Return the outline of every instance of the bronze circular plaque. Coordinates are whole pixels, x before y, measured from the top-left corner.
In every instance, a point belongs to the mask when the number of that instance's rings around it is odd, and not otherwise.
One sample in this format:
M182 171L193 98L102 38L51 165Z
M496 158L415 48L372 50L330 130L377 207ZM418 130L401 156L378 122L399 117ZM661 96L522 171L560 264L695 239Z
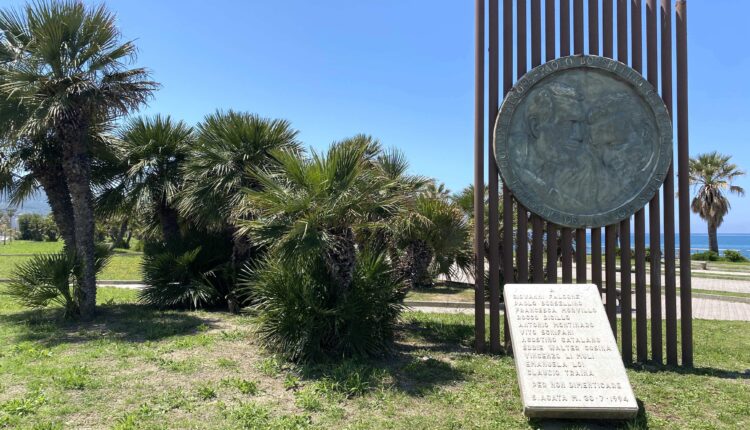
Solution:
M666 178L672 159L672 126L669 114L662 100L651 85L636 71L624 64L608 58L580 55L557 59L535 68L518 81L505 98L496 120L494 147L497 164L503 180L519 202L529 210L558 225L575 228L611 225L626 218L644 206L655 194Z

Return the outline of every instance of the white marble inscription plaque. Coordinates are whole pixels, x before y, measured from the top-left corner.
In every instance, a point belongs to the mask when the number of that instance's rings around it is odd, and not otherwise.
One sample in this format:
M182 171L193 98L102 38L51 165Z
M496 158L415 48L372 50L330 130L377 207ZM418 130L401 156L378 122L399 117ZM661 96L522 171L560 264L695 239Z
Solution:
M638 407L596 286L581 284L509 284L504 286L504 295L518 377L525 415L529 417L555 418L627 419L636 416Z

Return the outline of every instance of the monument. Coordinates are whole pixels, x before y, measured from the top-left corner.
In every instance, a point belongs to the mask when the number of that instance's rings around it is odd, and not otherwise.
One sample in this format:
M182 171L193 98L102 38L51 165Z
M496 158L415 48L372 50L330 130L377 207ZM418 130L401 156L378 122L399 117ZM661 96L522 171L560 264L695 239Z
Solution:
M528 209L553 223L571 228L598 227L613 224L631 215L648 203L664 181L672 160L672 126L668 111L656 91L639 73L622 63L605 57L580 55L554 60L533 69L517 82L503 102L496 121L494 146L499 172L516 199Z
M570 418L625 419L636 417L638 406L619 353L617 345L605 314L597 288L594 284L507 284L504 290L506 309L514 350L517 373L525 415L536 418Z

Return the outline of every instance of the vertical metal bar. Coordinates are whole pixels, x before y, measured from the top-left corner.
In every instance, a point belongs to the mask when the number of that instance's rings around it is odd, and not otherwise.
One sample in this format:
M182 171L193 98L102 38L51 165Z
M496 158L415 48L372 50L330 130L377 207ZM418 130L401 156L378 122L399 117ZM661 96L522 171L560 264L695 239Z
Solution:
M484 219L484 134L484 35L485 19L484 0L475 0L475 111L474 168L475 176L474 211L475 229L474 233L475 283L475 348L477 352L483 352L485 343L485 326L484 321L485 317L484 296Z
M616 337L616 322L617 318L616 311L616 238L618 227L617 225L611 225L605 227L605 265L606 307L607 315L609 319ZM614 31L613 0L603 0L602 9L603 56L609 58L614 58L614 40L613 33Z
M596 228L591 230L591 250L592 272L592 282L597 285L601 296L603 290L602 275L602 271L601 232L601 228Z
M636 304L636 357L638 362L643 362L648 359L647 316L646 312L647 302L645 265L645 209L641 208L636 213L634 217L635 239L635 282ZM643 69L642 32L642 7L641 0L632 0L631 7L631 33L632 47L631 66L641 74Z
M557 283L557 260L558 254L557 250L558 246L557 237L557 226L551 223L547 223L547 279L548 283Z
M574 52L577 56L584 53L584 23L583 25L584 13L583 0L574 0Z
M555 6L556 0L545 0L545 61L553 61L556 57L556 34L555 11Z
M570 35L570 0L560 0L560 11L559 15L560 23L560 28L559 32L560 36L560 57L570 56L570 44L571 40Z
M637 361L645 362L648 358L647 306L646 276L645 267L645 209L640 209L635 215L635 278L636 300L636 339Z
M545 57L546 61L553 61L556 57L556 44L558 36L556 32L556 14L555 12L556 0L546 0L545 5L545 11L546 15L545 22L545 39L546 43L545 52ZM548 283L557 283L557 227L553 223L547 222L547 233L547 265L546 270Z
M531 259L533 271L532 278L535 283L543 282L543 269L542 265L543 255L543 237L543 223L539 215L531 213L532 229L532 236ZM541 20L542 15L541 6L541 0L531 0L531 38L532 68L541 65L541 50L542 44L541 39L542 35Z
M630 240L630 216L620 222L620 247L621 251L620 272L620 277L621 291L620 298L621 308L622 356L625 363L632 363L632 328L631 283L631 263ZM618 46L617 53L618 60L623 63L628 64L628 4L629 0L617 0L617 34Z
M590 230L591 240L591 262L592 282L597 285L601 296L602 288L602 272L601 249L601 228L593 228ZM589 46L589 55L599 55L600 49L599 34L599 0L589 0L588 22Z
M622 338L622 352L624 363L632 363L632 330L631 275L630 224L629 218L622 221L620 225L621 257L621 316Z
M510 191L507 186L503 186L503 247L504 251L503 262L503 266L504 280L506 284L514 282L514 266L513 259L514 255L513 248L513 213L514 209L512 196ZM504 343L506 350L510 348L510 334L507 316L507 312L505 312L503 329L504 337ZM510 62L512 68L512 58Z
M688 100L688 76L687 21L687 5L685 0L677 0L676 5L676 29L677 95L678 173L680 236L680 287L682 364L689 367L693 367L692 301L690 254L690 210L688 169L689 155Z
M562 261L562 283L572 283L572 230L569 228L563 228L561 233Z
M617 225L610 225L605 228L605 249L606 271L606 312L615 338L617 338L616 288L616 255L615 248Z
M498 0L489 0L489 81L487 134L488 182L489 203L488 220L489 265L490 329L490 352L499 353L501 347L500 343L499 296L499 252L500 248L499 233L499 190L498 171L493 154L493 135L494 123L499 107L499 38L498 21L499 17Z
M516 258L518 274L518 282L523 283L528 282L528 246L527 227L528 214L526 210L520 203L517 202L517 230L516 237L517 243ZM520 79L528 70L527 45L527 6L525 0L522 0L517 2L517 61L516 80Z
M662 363L662 329L661 284L661 260L660 197L658 191L649 202L650 271L651 321L651 340L652 360L660 364ZM647 0L647 56L648 80L654 88L658 89L658 66L657 21L656 0Z
M513 84L513 0L503 0L503 96L507 95ZM510 190L505 186L503 186L503 267L504 283L513 283L513 205ZM507 314L504 313L503 324L504 344L509 345L510 340ZM494 153L492 159L494 163Z
M542 218L538 215L532 213L532 261L533 265L532 278L534 283L544 283L544 276L543 255L544 257L543 240L544 226Z
M599 0L589 0L588 15L589 55L599 55L599 22L598 18L599 14Z
M531 0L531 54L532 68L541 64L541 0Z
M674 202L675 198L674 185L674 161L670 165L664 184L663 191L664 219L664 238L665 306L666 328L666 352L668 365L678 365L677 340L676 287L675 260L675 223ZM661 0L661 7L661 90L662 98L672 118L673 118L672 87L672 74L673 70L672 57L672 13L670 0Z
M576 283L586 283L587 281L586 241L586 229L577 229L576 232Z
M602 6L603 36L603 56L609 58L613 58L613 48L614 50L613 41L613 0L603 0Z

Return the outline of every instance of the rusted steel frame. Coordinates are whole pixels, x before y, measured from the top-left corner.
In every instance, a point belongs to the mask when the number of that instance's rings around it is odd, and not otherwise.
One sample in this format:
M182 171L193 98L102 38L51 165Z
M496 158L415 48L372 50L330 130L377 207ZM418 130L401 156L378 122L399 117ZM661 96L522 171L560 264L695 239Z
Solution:
M593 283L596 284L601 296L602 290L602 271L601 248L601 228L593 228L590 230L591 238L591 261L592 273L591 278ZM594 55L598 55L600 51L599 46L600 45L599 38L600 31L599 22L599 0L589 0L588 22L589 46L589 54Z
M547 223L547 283L557 283L557 259L558 255L557 226L551 223Z
M588 0L588 15L589 55L599 55L599 0Z
M645 209L640 209L635 215L634 225L636 233L635 236L635 279L636 301L636 349L637 361L644 362L648 360L648 342L647 319L647 298L646 283L645 260Z
M662 347L662 318L661 295L661 258L660 197L658 191L651 200L649 204L650 273L651 317L651 346L652 360L660 364L663 362ZM658 57L656 0L647 0L647 66L648 70L647 77L649 82L658 90Z
M602 272L601 232L601 228L591 229L591 253L592 275L592 282L597 285L600 295L603 293Z
M513 248L513 212L514 208L513 201L510 190L505 186L503 186L503 227L504 225L503 238L504 256L503 263L505 283L514 283L514 264L513 259L514 255ZM504 313L504 323L503 327L504 339L504 344L507 350L510 346L510 334L507 316L507 313ZM512 68L512 60L511 65Z
M512 283L514 274L513 255L513 204L510 191L507 187L503 185L503 262L504 283ZM513 0L503 0L503 97L509 92L513 84ZM509 346L510 338L507 316L504 312L503 322L504 344ZM494 154L490 154L492 161L495 164Z
M562 228L561 234L562 260L561 264L562 266L562 283L572 283L572 230L569 228Z
M584 9L583 0L574 0L574 52L576 55L584 53Z
M524 283L528 282L528 244L527 227L528 214L525 208L518 202L516 202L517 210L516 255L516 262L518 274L517 282ZM518 80L528 71L527 50L527 8L526 1L521 0L517 2L517 22L516 31L517 48L516 53L517 61L516 80Z
M621 255L621 321L622 343L622 355L625 363L632 363L632 317L631 276L630 221L629 217L621 222L620 227Z
M532 263L532 279L534 283L544 283L544 265L543 261L544 251L543 244L544 222L540 216L532 213L532 245L531 249Z
M585 229L576 229L575 249L576 269L576 283L585 283L587 278L586 245L586 233ZM574 22L574 54L579 55L584 53L584 5L583 0L574 0L573 8Z
M475 0L475 121L474 156L474 183L475 187L474 200L474 228L475 310L475 348L477 352L483 352L485 347L485 326L484 321L485 317L484 296L484 218L484 132L484 91L485 9L484 0Z
M616 321L617 317L616 312L616 239L618 224L605 226L605 276L606 298L606 312L616 336ZM614 36L613 38L614 29L613 0L603 0L602 9L603 57L614 58Z
M674 203L675 199L674 180L674 160L669 168L663 188L664 244L664 265L665 281L664 285L665 301L666 336L666 357L668 365L678 365L677 339L676 286L675 259L675 220ZM672 74L673 70L672 57L672 19L671 0L661 0L661 7L661 92L662 98L669 112L671 118L673 118L672 87Z
M638 362L645 362L648 358L647 309L646 274L645 269L645 208L637 211L634 217L635 257L636 327L636 358ZM642 7L641 0L632 0L631 7L631 36L632 44L631 67L641 74L643 70L642 31Z
M602 52L604 57L610 58L614 58L613 53L614 46L613 45L613 2L615 0L602 0L602 22L603 44Z
M500 339L500 332L499 261L499 249L500 245L499 234L499 191L498 170L493 155L493 141L492 136L494 123L499 107L499 36L498 23L499 17L498 0L489 0L489 52L488 113L487 128L488 188L488 203L489 207L488 214L489 274L488 283L489 292L490 322L490 352L499 353L501 348Z
M605 243L606 277L606 313L614 335L617 339L617 335L616 288L616 243L617 225L608 225L605 229Z
M560 40L560 57L570 56L571 37L570 39L570 0L560 0L560 10L559 14L560 24L559 28Z
M532 235L531 258L533 272L532 275L533 282L538 283L543 282L543 220L536 214L531 212L532 230ZM541 7L541 0L531 0L531 52L532 68L541 65L542 30L541 25L542 12Z
M690 210L688 169L689 155L688 98L688 73L687 20L687 5L685 0L678 0L675 7L676 11L676 39L677 87L677 97L678 173L680 236L680 283L682 364L689 367L693 367L692 293L691 288L690 243Z
M630 240L630 216L620 222L619 230L620 234L620 247L621 251L620 268L620 289L622 348L622 356L625 363L632 363L632 317L631 294L631 263ZM617 32L618 46L617 53L618 61L628 64L628 0L617 0Z
M541 18L542 14L541 9L541 0L531 0L531 54L532 68L541 64L541 39L542 35L541 22Z
M586 239L586 229L577 229L576 232L576 283L587 283L587 278Z
M556 0L545 0L545 61L553 61L556 57L556 24L555 19Z

